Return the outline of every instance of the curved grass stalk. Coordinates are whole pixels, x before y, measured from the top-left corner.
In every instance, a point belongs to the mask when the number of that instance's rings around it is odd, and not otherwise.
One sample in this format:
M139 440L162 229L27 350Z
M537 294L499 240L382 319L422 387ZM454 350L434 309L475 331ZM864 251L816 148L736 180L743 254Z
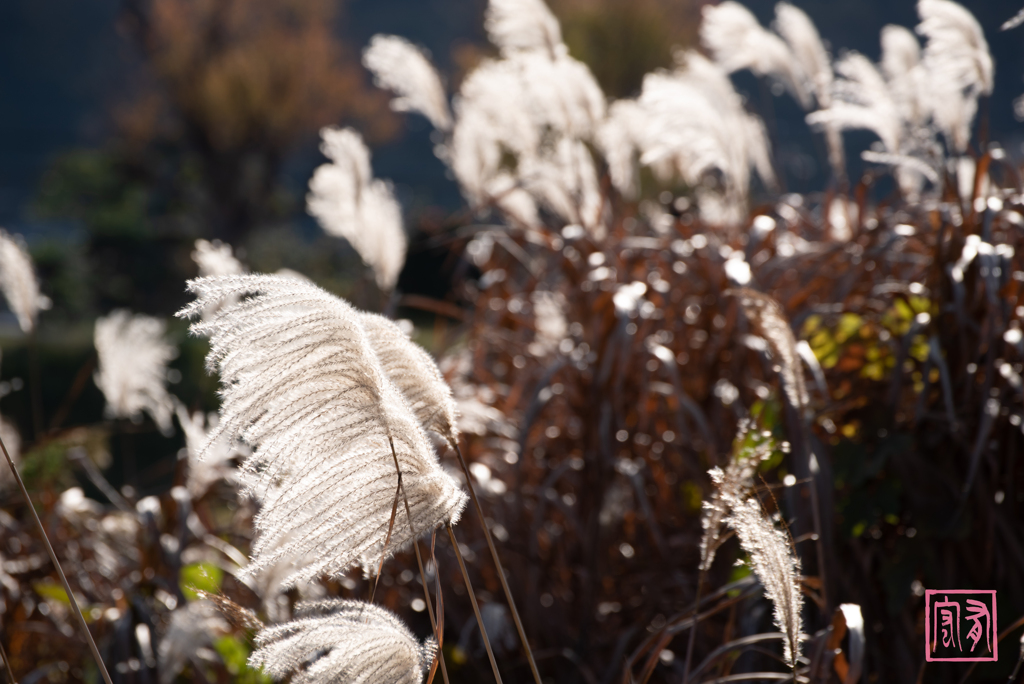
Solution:
M451 442L453 446L466 479L470 496L478 515L491 556L493 560L520 639L534 679L535 684L541 684L541 679L518 612L505 576L504 570L495 546L480 503L474 488L470 471L457 443Z
M446 523L446 528L465 582L474 614L482 636L485 647L497 684L502 684L502 680L495 660L490 642L486 632L485 626L481 616L476 598L464 561L462 554L450 523Z
M105 684L112 684L110 676L103 662L101 655L84 619L82 612L46 534L41 521L31 501L29 494L19 473L1 438L0 447L18 484L25 502L32 515L51 560L66 592L78 625L92 653Z

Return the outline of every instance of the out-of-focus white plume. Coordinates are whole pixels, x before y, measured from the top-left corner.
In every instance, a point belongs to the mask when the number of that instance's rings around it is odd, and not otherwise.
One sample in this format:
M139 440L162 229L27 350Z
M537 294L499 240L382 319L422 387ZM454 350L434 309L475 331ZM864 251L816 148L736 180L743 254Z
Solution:
M425 116L435 128L446 132L451 128L452 120L445 92L438 74L423 51L407 40L398 36L377 34L363 53L363 64L374 74L377 86L394 92L398 97L392 100L391 107L397 111L417 112Z
M5 418L0 418L0 439L2 439L9 455L16 466L20 465L20 452L21 440L20 435L14 423ZM15 486L15 480L10 468L5 459L0 459L0 492L9 486Z
M407 243L402 222L401 210L389 183L373 178L370 162L370 155L360 135L355 130L329 127L321 130L321 152L333 162L318 167L309 183L310 192L307 197L307 208L328 234L345 238L373 270L378 284L384 290L391 291L394 287L405 261Z
M565 221L596 228L601 209L601 199L592 157L582 142L591 140L605 115L604 95L587 67L570 56L561 42L550 51L524 50L510 52L505 59L486 61L467 78L456 101L457 120L453 131L449 162L468 199L478 205L491 200L519 224L532 225L537 222L537 205L542 205ZM516 160L513 171L506 168L508 155Z
M960 154L966 149L970 139L970 129L976 112L978 96L992 93L994 82L994 65L983 31L974 16L963 6L950 0L918 0L918 11L921 21L916 30L927 39L922 60L930 74L929 85L933 94L933 116L936 123L946 136L948 144Z
M338 577L356 562L370 567L381 559L398 483L396 457L413 519L399 512L387 550L389 555L415 537L459 516L467 498L452 478L443 471L410 404L382 366L364 328L363 315L343 301L305 281L277 276L256 275L197 279L187 285L198 298L178 315L192 317L208 306L231 297L246 297L233 306L223 306L209 319L193 324L192 332L211 337L207 366L220 372L222 387L221 421L209 434L210 443L222 436L239 437L255 449L242 465L248 490L264 504L254 523L259 533L246 574L255 575L284 558L311 558L282 582L285 587L326 574Z
M612 177L621 192L630 192L634 178L628 171L633 148L640 153L640 164L652 167L656 175L666 180L677 173L689 184L699 187L711 171L720 174L722 187L720 193L699 189L698 195L702 211L714 209L716 218L724 222L737 221L743 211L750 182L751 166L768 183L774 182L765 132L760 120L746 112L726 73L695 51L677 54L680 67L673 72L655 72L645 76L641 95L634 105L617 103L611 109L612 132L606 126L601 141L619 169ZM714 197L722 197L725 201L715 201Z
M808 115L807 120L812 125L831 124L845 129L854 128L868 129L878 135L886 151L894 153L899 152L901 136L903 132L903 121L885 80L873 63L861 54L851 51L836 63L836 70L843 78L835 84L836 99L830 107Z
M200 499L212 485L221 479L235 484L238 480L238 470L233 463L235 459L248 455L248 448L223 436L207 446L209 433L216 425L219 419L215 412L207 415L200 411L195 412L190 415L187 409L179 403L175 406L177 419L184 433L186 442L185 452L187 460L186 486L193 499Z
M4 295L12 312L16 315L20 328L27 333L34 329L39 311L50 308L50 300L41 294L30 257L22 241L0 229L0 290Z
M287 679L296 684L325 684L329 682L372 682L382 684L420 684L424 672L433 661L437 648L433 638L421 644L397 616L379 606L359 601L345 600L325 600L297 604L295 620L261 630L256 637L257 649L249 657L249 667L260 668L275 680Z
M116 310L107 316L96 319L94 341L98 356L98 369L94 376L95 382L106 398L106 413L108 417L140 419L142 412L148 412L163 433L170 433L172 426L173 401L166 389L167 363L177 357L177 349L164 339L166 324L161 320L143 315L133 315L125 310Z
M776 5L775 31L787 42L794 57L808 80L808 86L821 109L831 106L834 75L830 57L815 26L805 12L787 2L781 2ZM837 177L845 177L845 154L843 148L841 131L837 126L825 126L825 134L830 164Z
M234 256L230 245L217 240L211 242L203 239L198 239L195 243L195 249L192 253L192 259L197 264L200 276L237 275L247 272L245 268Z
M701 42L711 53L715 62L729 73L746 68L759 75L773 77L786 86L806 110L812 105L812 94L809 88L809 76L795 54L781 38L761 26L754 15L744 6L732 0L727 0L716 5L706 5L703 9L703 19L700 30Z
M166 630L160 639L157 651L161 684L170 684L189 663L202 664L200 653L205 649L211 653L214 640L230 632L230 626L220 614L214 604L206 599L189 602L171 613Z
M542 0L490 0L485 16L485 28L491 42L501 50L504 56L517 51L536 50L546 50L553 54L562 41L559 22Z

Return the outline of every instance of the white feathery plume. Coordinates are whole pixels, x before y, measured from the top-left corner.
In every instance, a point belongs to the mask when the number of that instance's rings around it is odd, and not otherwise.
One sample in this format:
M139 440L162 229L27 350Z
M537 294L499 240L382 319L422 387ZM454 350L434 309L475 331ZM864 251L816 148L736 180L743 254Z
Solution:
M596 132L596 141L606 161L613 186L625 197L631 199L635 198L639 190L636 155L638 140L642 139L642 129L645 118L643 110L635 100L617 100L609 107L607 117Z
M901 115L908 125L914 128L920 128L925 126L931 113L928 88L928 74L921 62L921 50L919 42L912 32L904 27L895 25L888 25L882 28L880 40L882 52L880 66L887 80L891 96L900 109Z
M751 166L768 183L774 182L764 128L759 119L744 110L742 102L724 71L696 52L690 51L676 56L681 65L675 72L655 72L645 76L637 109L629 114L639 120L632 125L638 138L634 141L640 153L640 163L655 169L672 169L690 185L698 185L706 173L716 170L722 174L725 186L725 203L741 209L749 188Z
M733 291L738 297L745 314L758 334L767 341L772 354L777 360L781 368L780 375L784 391L790 404L800 412L807 406L808 398L802 364L797 347L797 342L778 302L769 296L748 288L741 288Z
M794 58L800 66L820 106L827 107L830 101L830 91L833 80L831 60L828 53L814 24L804 11L786 2L781 2L776 5L775 30L788 44Z
M393 91L398 97L391 102L391 108L397 111L416 112L426 117L436 129L446 131L451 128L452 120L445 92L439 76L424 52L407 40L398 36L378 34L373 37L369 45L363 52L363 64L374 74L377 87Z
M583 63L570 56L566 47L561 44L552 55L534 52L517 54L505 60L517 71L525 92L525 104L536 126L543 128L550 128L561 134L580 139L588 139L605 116L605 99L604 94L588 67Z
M811 106L811 93L808 81L809 77L789 46L778 36L762 27L755 17L746 7L732 0L726 0L720 4L704 6L700 35L702 44L710 51L715 62L729 73L748 68L757 75L773 77L786 86L806 110Z
M819 108L828 108L832 103L832 88L834 77L831 59L814 24L804 11L786 2L781 2L776 5L775 31L788 43L794 57L801 67L809 82L808 86L813 92ZM838 178L845 174L845 156L843 148L841 131L836 126L825 126L825 134L830 164Z
M501 50L503 56L518 51L546 50L552 53L562 42L561 32L559 22L542 0L490 0L485 16L484 23L490 41Z
M580 224L594 231L598 226L603 202L596 171L591 154L583 143L563 137L543 157L528 157L520 161L518 174L526 191L567 223Z
M307 197L308 212L315 217L326 233L346 239L375 273L377 284L383 289L389 291L393 289L404 264L407 244L402 222L401 210L389 183L373 178L370 163L370 155L360 135L351 128L342 129L328 127L321 130L321 152L332 161L317 168L309 183L310 192Z
M725 540L722 536L722 532L733 503L746 500L754 486L754 478L761 463L771 455L773 448L773 442L758 442L754 449L735 447L732 459L724 470L718 467L713 468L707 472L716 488L710 501L704 501L701 523L704 531L700 545L701 557L700 570L707 572L713 563L717 551ZM745 442L753 426L745 421L741 421L734 444L741 445Z
M922 22L917 27L917 32L927 38L923 59L933 73L951 81L956 87L979 94L991 94L994 84L994 65L984 33L973 14L963 6L951 0L918 0L918 12Z
M994 65L983 31L975 18L966 8L950 0L918 0L918 12L922 20L916 31L927 38L922 61L929 73L929 87L932 93L933 120L945 135L948 143L955 152L961 153L966 149L970 139L970 129L976 112L978 96L992 93L994 81Z
M287 623L266 628L256 635L257 649L249 657L249 667L260 668L275 680L289 679L294 684L318 684L330 682L373 682L377 684L420 684L424 671L431 665L436 653L436 642L431 638L421 644L395 615L380 606L353 600L327 600L297 604L297 618Z
M285 557L314 556L311 564L297 570L285 580L285 587L326 574L339 576L355 563L376 564L383 553L398 481L394 460L397 456L413 521L403 514L397 515L388 553L442 524L457 521L467 498L454 480L444 472L407 400L389 379L369 341L360 313L343 301L307 282L285 277L259 275L196 279L187 284L197 300L177 314L183 317L195 316L206 306L233 296L248 296L237 304L221 308L211 319L193 324L192 332L211 337L207 368L219 370L223 387L220 424L209 434L211 443L222 435L236 435L255 449L242 465L251 476L247 489L264 503L254 522L259 533L246 574L253 575Z
M196 239L195 248L191 255L193 261L197 264L200 276L238 275L246 272L245 268L233 255L231 245L215 240L211 242L203 239Z
M1024 23L1024 9L1021 9L1020 11L1001 25L1000 31L1005 31L1014 29Z
M248 270L233 256L231 246L218 240L212 242L202 239L197 239L191 257L198 267L199 276L242 275ZM210 316L214 310L204 311L203 316Z
M449 163L467 198L476 205L491 200L516 222L527 226L536 225L538 202L567 221L595 227L601 212L602 202L592 157L580 141L591 139L605 116L604 95L587 67L569 56L563 44L550 54L536 51L514 52L502 61L487 60L465 80L455 104L457 117L449 151ZM506 165L510 154L516 167L510 172Z
M50 299L40 294L38 282L35 275L31 259L22 241L0 229L0 290L4 295L12 312L16 315L20 328L27 333L34 329L39 310L49 309Z
M807 122L813 126L833 125L843 129L868 129L878 135L886 151L896 153L900 151L900 142L903 131L903 120L884 77L870 60L857 52L849 52L835 64L836 71L844 78L835 83L836 101L828 108L807 115Z
M531 228L538 226L540 222L537 203L533 196L522 187L518 179L508 172L498 172L488 183L486 187L486 193L509 220L524 227Z
M20 452L21 440L20 435L14 423L7 419L0 417L0 438L6 447L8 452L16 466L20 466ZM16 483L13 475L9 467L0 468L0 492L9 486L14 486Z
M220 614L215 605L207 600L195 600L171 612L166 631L160 640L157 651L161 684L170 684L203 647L208 648L213 645L214 640L230 632L230 626Z
M457 119L453 130L450 151L450 166L469 202L479 204L486 200L488 184L498 175L504 152L509 152L518 157L533 153L540 144L540 132L524 102L524 89L517 69L508 61L486 60L467 77L455 102Z
M217 413L204 414L201 410L190 414L181 403L175 405L176 416L185 436L185 455L187 462L186 487L193 499L200 499L216 481L223 480L232 483L238 483L238 470L234 463L235 459L246 456L248 451L243 445L223 436L208 445L208 436L219 420Z
M368 340L389 380L400 390L423 427L435 432L450 443L455 444L458 439L457 417L458 413L451 389L445 381L435 361L427 351L412 341L396 323L380 315L363 312L360 316L360 321L366 333Z
M139 314L134 316L126 310L117 310L95 322L94 341L98 356L98 368L93 379L107 400L105 411L108 417L139 419L143 410L150 415L163 433L168 434L172 428L173 401L166 389L167 363L177 357L177 349L164 339L166 324L159 319Z
M793 552L788 534L776 528L763 512L760 504L755 498L744 501L730 501L731 513L727 522L737 533L742 548L749 554L752 568L764 587L766 596L773 602L775 624L785 636L783 642L785 659L791 668L795 668L800 647L802 620L801 616L803 599L798 580L800 573L800 562Z

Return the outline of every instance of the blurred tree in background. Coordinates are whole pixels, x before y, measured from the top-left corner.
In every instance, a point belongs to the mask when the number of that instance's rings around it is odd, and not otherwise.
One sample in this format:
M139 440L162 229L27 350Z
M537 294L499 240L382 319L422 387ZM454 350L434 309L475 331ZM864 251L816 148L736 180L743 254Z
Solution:
M312 142L321 126L355 122L375 142L390 138L398 127L383 94L371 88L356 53L337 38L338 3L334 0L252 2L245 0L132 0L124 4L120 30L139 59L113 112L115 134L105 148L70 152L57 160L42 183L36 206L42 216L76 219L86 230L79 243L42 255L41 270L69 290L65 312L76 319L117 306L164 313L182 302L179 284L195 268L187 256L196 237L221 238L244 249L257 232L293 223L304 202L286 189L283 176L291 154ZM320 244L312 251L295 244L297 257L330 253L336 258L318 268L338 271L345 249L317 233ZM256 248L281 260L281 230L276 231L271 248ZM300 237L290 225L287 243ZM289 262L261 266L299 265Z

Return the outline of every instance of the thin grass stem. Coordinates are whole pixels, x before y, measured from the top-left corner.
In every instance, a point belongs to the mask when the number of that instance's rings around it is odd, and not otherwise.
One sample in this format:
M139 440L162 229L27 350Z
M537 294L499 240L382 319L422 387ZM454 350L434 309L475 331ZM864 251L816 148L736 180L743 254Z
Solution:
M446 527L467 588L470 600L483 640L485 648L491 664L494 675L498 684L502 684L502 680L493 653L479 609L476 598L463 558L462 554L450 523Z
M8 679L11 684L17 684L17 681L10 666L6 653L1 642L0 645L0 659L2 659L3 663Z
M88 628L83 615L67 579L60 565L40 519L33 505L28 492L20 475L1 438L0 447L18 484L25 502L34 519L48 553L66 592L81 631L88 644L102 676L106 684L113 684L104 664L98 648Z
M518 612L505 576L504 570L485 519L483 511L472 482L472 478L466 462L457 443L452 443L467 482L467 486L484 532L485 539L496 567L497 572L527 659L531 669L535 684L542 684L538 669L536 664Z
M438 644L438 658L442 672L442 676L445 684L449 684L443 653L443 636L439 629L439 624L435 616L421 553L418 544L416 531L413 524L413 519L408 501L407 494L404 490L402 476L394 447L393 440L389 437L393 459L398 475L398 487L403 499L412 535L413 546L424 592L425 601L432 629ZM395 516L393 511L392 518L392 524ZM395 505L397 506L397 491Z

